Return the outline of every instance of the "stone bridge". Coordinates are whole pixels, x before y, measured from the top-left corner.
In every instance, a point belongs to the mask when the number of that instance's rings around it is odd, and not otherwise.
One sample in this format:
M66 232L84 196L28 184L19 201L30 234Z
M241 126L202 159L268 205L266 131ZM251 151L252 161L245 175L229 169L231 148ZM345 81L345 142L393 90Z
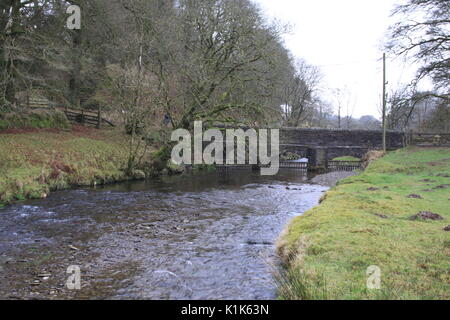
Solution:
M319 168L327 166L327 162L337 157L346 156L352 156L360 158L370 150L378 149L382 149L382 130L356 130L334 129L294 128L280 128L279 136L280 140L280 152L281 158L288 153L293 153L303 158L308 158L308 166L312 168ZM393 150L401 148L406 145L406 137L403 132L393 131L387 131L386 140L386 145L388 150ZM218 126L223 131L226 129L241 129L245 131L252 128L246 127L240 127ZM224 159L226 156L226 138L224 141ZM209 144L205 141L203 147ZM249 144L247 138L245 143Z
M349 156L362 157L368 150L377 149L382 149L382 130L354 130L332 129L289 128L282 128L280 131L280 151L281 155L291 152L302 156L308 158L311 166L319 167L325 165L326 161L342 156ZM387 150L393 150L401 148L405 146L405 136L403 132L388 131L386 139Z

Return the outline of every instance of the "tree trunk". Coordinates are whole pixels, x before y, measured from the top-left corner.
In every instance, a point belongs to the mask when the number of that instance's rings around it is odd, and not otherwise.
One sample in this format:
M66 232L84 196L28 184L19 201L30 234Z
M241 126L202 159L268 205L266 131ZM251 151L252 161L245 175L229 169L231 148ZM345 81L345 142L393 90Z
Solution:
M6 60L5 62L6 68L6 79L5 97L7 101L13 105L15 104L16 86L15 84L17 76L18 76L16 70L18 62L16 60L9 52L1 52L7 56L4 56ZM20 33L20 16L21 0L12 0L11 5L11 17L12 23L9 36L11 40L11 44L14 45L14 39L15 41Z
M82 51L81 53L82 37L81 30L72 30L73 34L73 45L72 66L71 79L70 77L69 87L70 95L69 93L70 100L72 107L76 109L80 109L81 104L80 99L81 77L81 70L82 66L81 63Z
M340 108L339 106L338 113L338 127L340 130L341 126L341 113Z

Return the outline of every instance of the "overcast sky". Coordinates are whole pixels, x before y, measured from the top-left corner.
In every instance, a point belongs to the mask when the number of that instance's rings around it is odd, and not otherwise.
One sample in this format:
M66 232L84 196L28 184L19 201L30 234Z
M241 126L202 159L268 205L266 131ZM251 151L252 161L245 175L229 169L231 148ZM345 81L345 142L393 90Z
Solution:
M324 76L322 95L331 101L331 91L336 88L349 90L355 105L353 116L371 115L380 118L379 108L382 92L382 41L390 24L395 21L389 16L394 5L403 2L399 0L252 0L259 4L269 19L277 19L282 22L292 25L291 32L284 37L287 48L297 57L305 59L308 63L319 66ZM388 57L387 71L389 84L388 91L402 82L409 82L414 72L412 68L401 59L391 61L392 57Z

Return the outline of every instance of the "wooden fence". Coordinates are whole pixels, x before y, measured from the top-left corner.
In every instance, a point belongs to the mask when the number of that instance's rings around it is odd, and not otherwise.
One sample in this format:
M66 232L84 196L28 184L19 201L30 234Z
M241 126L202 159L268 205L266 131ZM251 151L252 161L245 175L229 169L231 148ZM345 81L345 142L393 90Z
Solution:
M78 123L83 124L96 126L99 129L103 122L111 126L115 126L113 123L101 117L100 111L96 112L83 110L78 110L70 109L63 107L57 109L61 109L66 115L69 121Z
M82 124L92 125L98 127L100 127L101 123L101 119L99 115L96 115L86 112L83 110L76 112L67 110L63 110L66 115L69 121L74 122L76 122Z
M111 122L101 117L100 108L98 111L71 109L63 105L59 105L49 101L48 99L40 97L35 97L31 98L27 94L25 98L26 102L20 105L30 108L51 108L59 110L65 113L69 121L86 125L91 125L100 128L103 123L107 124L114 127L115 125Z

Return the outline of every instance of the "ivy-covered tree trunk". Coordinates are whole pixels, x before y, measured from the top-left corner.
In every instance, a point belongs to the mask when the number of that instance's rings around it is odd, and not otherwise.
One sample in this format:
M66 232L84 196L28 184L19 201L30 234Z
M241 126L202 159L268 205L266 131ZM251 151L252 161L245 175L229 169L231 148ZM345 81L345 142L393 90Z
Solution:
M81 81L81 75L82 63L81 65L82 51L81 47L82 45L82 35L81 30L74 30L72 35L73 39L72 56L72 65L71 76L69 84L70 96L70 101L72 105L75 109L79 109L81 105L80 99Z
M11 14L10 18L7 17L6 25L4 31L4 39L2 51L3 58L3 62L5 69L4 79L5 83L5 100L12 105L15 105L16 86L17 76L18 78L17 70L19 62L15 57L15 54L12 49L19 37L21 32L21 11L20 13L21 5L21 0L11 0L10 6ZM6 8L7 12L10 8ZM10 48L6 47L10 46Z
M7 11L8 5L5 1L0 4L0 108L2 107L5 101L5 96L6 92L5 88L6 82L6 71L5 73L6 68L5 51L6 29L8 18Z

